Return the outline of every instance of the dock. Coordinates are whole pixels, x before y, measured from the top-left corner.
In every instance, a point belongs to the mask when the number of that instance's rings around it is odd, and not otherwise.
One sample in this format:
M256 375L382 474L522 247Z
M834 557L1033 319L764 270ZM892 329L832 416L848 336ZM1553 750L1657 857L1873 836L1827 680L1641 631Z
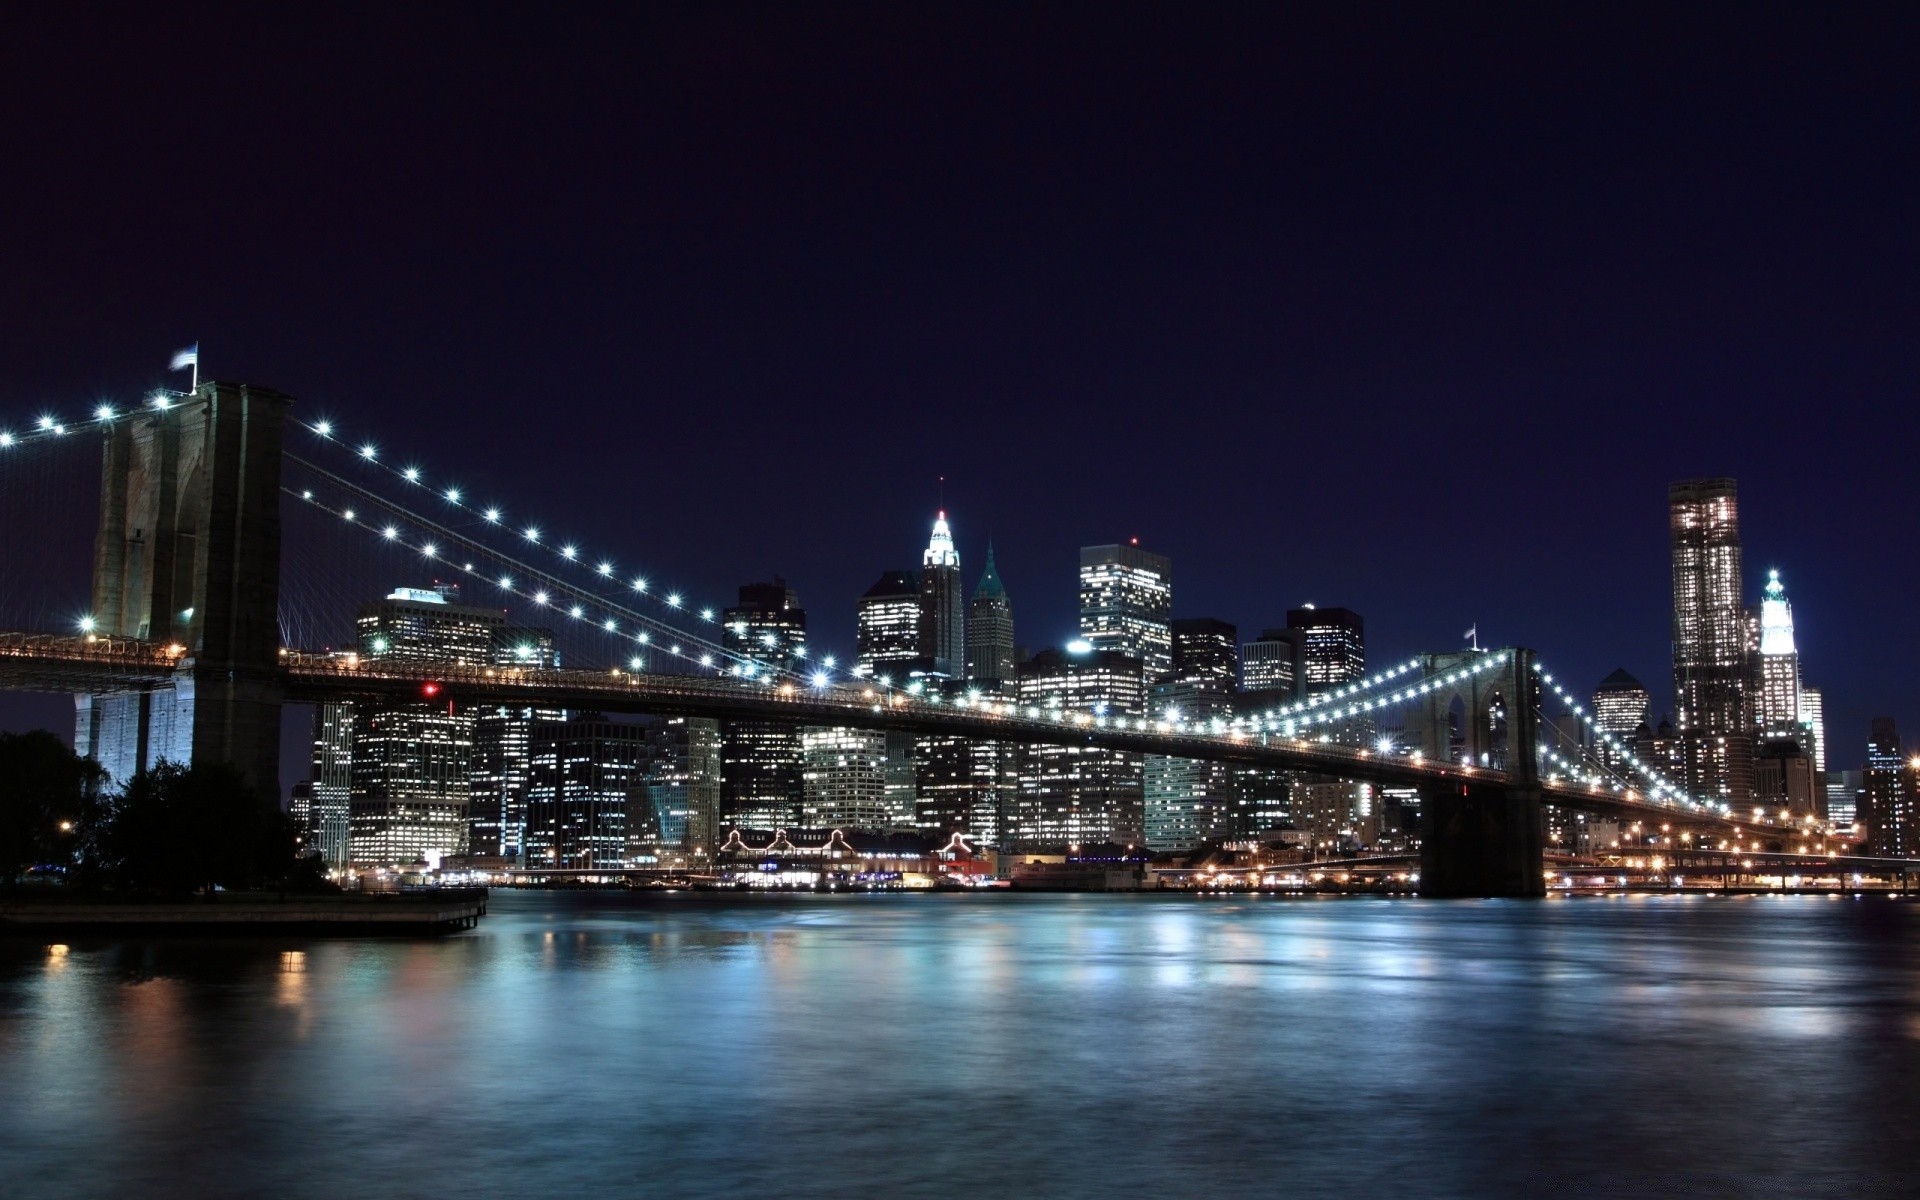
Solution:
M297 933L324 935L436 935L474 928L488 908L486 888L447 888L395 893L346 893L327 895L278 895L270 893L222 893L214 898L150 901L78 896L0 896L0 934L50 931L103 934L214 934Z

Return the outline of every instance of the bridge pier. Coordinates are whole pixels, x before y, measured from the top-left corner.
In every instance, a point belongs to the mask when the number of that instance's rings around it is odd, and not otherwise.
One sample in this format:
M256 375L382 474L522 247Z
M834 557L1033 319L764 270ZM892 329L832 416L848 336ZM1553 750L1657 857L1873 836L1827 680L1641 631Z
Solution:
M1543 870L1544 826L1541 789L1533 785L1476 787L1462 781L1421 788L1421 896L1439 898L1476 897L1538 898L1547 894Z
M232 762L277 802L280 709L278 599L281 539L279 507L282 431L289 398L264 388L209 381L165 408L151 407L110 423L105 430L93 588L93 628L100 634L180 644L182 665L171 684L148 692L76 696L76 743L121 782L162 760Z

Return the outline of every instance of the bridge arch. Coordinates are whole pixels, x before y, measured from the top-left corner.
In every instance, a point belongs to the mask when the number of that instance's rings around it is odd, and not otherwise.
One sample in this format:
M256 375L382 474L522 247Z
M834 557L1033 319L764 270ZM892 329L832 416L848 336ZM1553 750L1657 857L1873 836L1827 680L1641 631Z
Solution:
M1449 759L1455 702L1461 706L1461 749L1474 766L1498 766L1519 782L1536 780L1540 685L1531 649L1512 648L1458 651L1421 655L1419 671L1431 685L1407 716L1407 731L1418 736L1422 753L1431 758ZM1495 664L1492 670L1474 669L1485 667L1491 657Z

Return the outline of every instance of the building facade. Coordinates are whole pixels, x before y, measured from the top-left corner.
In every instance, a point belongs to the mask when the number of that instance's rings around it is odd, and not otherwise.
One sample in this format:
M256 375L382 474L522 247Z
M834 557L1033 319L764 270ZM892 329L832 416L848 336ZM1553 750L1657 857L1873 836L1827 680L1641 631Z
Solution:
M1669 486L1669 517L1673 594L1673 666L1676 732L1681 742L1683 784L1690 795L1737 804L1750 802L1753 792L1752 740L1746 684L1747 643L1736 481L1725 478L1680 481Z
M1143 683L1164 677L1172 670L1171 605L1171 559L1141 549L1138 542L1081 548L1079 570L1080 635L1097 650L1121 653L1142 662Z
M959 558L944 511L937 515L928 545L923 554L919 593L920 599L918 630L919 656L927 661L927 672L946 679L961 679L966 671L966 606Z
M789 721L729 721L722 723L722 819L725 824L772 831L793 824L802 800L802 753L798 727ZM731 669L758 677L803 668L807 640L807 616L793 589L777 576L770 582L742 585L736 605L725 609L722 619L723 646L738 660Z
M877 679L884 676L891 682L904 682L920 657L921 604L919 583L912 573L890 569L860 599L857 619L855 673Z
M1010 601L996 566L993 547L989 542L984 568L968 607L966 643L967 666L966 679L991 694L1010 694L1014 684L1016 648L1014 624Z
M533 726L524 854L526 867L565 870L617 869L628 864L630 823L640 811L652 820L644 782L651 755L648 724L616 722L599 713L584 713L562 721L543 721Z
M1027 746L1021 767L1018 823L1009 840L1023 846L1072 849L1103 843L1138 846L1144 842L1144 797L1140 754L1079 745ZM1018 702L1024 707L1095 716L1140 716L1146 709L1140 660L1113 650L1045 650L1018 667Z

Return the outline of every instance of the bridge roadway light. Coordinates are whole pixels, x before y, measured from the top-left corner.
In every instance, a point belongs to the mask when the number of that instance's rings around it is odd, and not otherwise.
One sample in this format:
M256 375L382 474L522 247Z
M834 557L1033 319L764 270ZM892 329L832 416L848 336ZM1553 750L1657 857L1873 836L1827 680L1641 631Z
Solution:
M331 422L323 419L313 427L316 434L324 438L331 438L333 428Z

